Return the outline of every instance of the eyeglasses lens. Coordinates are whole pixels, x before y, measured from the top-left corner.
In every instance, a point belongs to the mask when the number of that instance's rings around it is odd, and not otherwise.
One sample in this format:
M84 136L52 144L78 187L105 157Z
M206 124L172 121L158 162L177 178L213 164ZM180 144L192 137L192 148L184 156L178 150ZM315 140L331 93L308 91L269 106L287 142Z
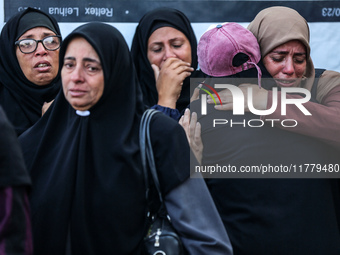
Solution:
M49 36L41 40L29 39L25 39L18 41L18 46L19 44L20 50L24 53L31 53L35 51L39 42L43 42L42 43L45 48L46 49L51 51L56 50L60 47L60 38L57 36Z

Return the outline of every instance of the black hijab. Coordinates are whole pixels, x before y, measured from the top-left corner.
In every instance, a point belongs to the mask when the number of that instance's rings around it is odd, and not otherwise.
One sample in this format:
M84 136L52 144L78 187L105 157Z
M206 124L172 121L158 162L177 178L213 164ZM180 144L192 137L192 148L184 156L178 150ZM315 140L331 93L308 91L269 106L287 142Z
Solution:
M144 108L141 91L138 83L129 49L122 35L113 27L103 23L93 22L81 26L68 35L62 45L60 52L60 62L61 68L66 49L71 40L78 36L85 38L96 51L100 59L104 75L104 89L102 97L89 111L89 116L79 116L66 100L61 90L50 109L36 124L19 138L23 149L25 160L34 183L31 198L32 222L33 227L35 254L65 255L66 237L70 233L70 241L73 254L141 254L141 242L145 233L145 188L139 150L139 124ZM184 131L177 122L162 114L158 114L151 129L155 146L155 157L160 163L160 180L164 193L168 192L189 176L189 172L182 169L189 169L189 157L183 157L183 150L189 151ZM174 135L164 135L163 132L173 132ZM172 155L175 151L179 154ZM169 127L175 129L170 131Z
M24 162L21 149L15 132L13 127L7 119L6 115L1 106L0 107L0 187L17 186L30 184L30 179L27 171Z
M46 27L57 33L57 35L61 35L58 24L54 18L36 9L30 8L13 16L4 26L1 33L0 42L0 103L3 107L9 119L13 125L18 135L34 124L41 116L43 103L51 101L57 94L60 87L58 75L50 84L43 86L39 86L29 81L22 71L16 56L16 52L15 41L27 30L42 24L47 20ZM36 13L33 17L40 18L29 21L19 22L29 14L32 19L31 13ZM42 14L45 16L41 18Z
M158 103L158 95L156 87L154 73L147 57L147 46L149 37L156 29L167 26L172 27L182 32L188 39L191 45L192 57L192 67L196 70L198 65L197 58L197 41L189 20L183 13L175 9L163 7L149 12L142 17L136 29L131 48L131 51L138 76L143 93L143 99L145 104L150 107ZM191 76L186 78L183 84L181 93L176 105L176 107L180 112L188 106L190 102L190 77L194 77L196 75L196 71L194 71Z

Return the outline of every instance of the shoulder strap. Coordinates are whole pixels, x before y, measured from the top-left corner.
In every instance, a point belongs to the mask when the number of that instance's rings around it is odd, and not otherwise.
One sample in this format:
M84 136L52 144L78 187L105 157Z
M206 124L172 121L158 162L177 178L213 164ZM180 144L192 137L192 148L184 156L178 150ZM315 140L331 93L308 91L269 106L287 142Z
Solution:
M323 73L326 69L315 69L315 77L314 82L311 89L311 97L310 101L319 103L316 98L317 93L317 89L318 81L319 78Z
M164 201L161 193L160 186L156 169L151 141L150 134L150 123L153 115L161 112L153 109L147 109L144 113L141 120L140 127L139 135L141 155L145 182L146 186L146 199L150 205L150 185L148 177L148 169L150 169L151 175L161 203L163 205Z

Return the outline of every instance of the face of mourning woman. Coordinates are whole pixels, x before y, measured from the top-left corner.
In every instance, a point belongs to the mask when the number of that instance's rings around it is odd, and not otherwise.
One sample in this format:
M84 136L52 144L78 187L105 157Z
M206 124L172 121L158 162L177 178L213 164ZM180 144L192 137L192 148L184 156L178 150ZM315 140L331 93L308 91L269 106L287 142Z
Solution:
M100 60L98 55L92 46L83 38L77 37L70 42L67 47L64 59L64 63L61 71L61 75L63 87L64 96L74 109L84 111L89 109L98 102L103 93L104 87L104 75Z
M275 80L279 87L298 87L300 84L302 76L305 74L306 70L307 61L306 60L306 48L301 42L297 40L293 40L279 46L274 49L263 58L263 62L266 68L271 75Z
M149 38L148 43L147 56L150 64L155 64L161 69L166 59L171 58L176 58L180 59L185 62L192 63L191 54L191 46L189 41L185 35L180 31L174 28L170 27L161 27L153 32Z
M42 86L51 83L53 79L57 76L59 65L59 54L60 40L56 35L56 34L47 28L43 27L37 27L29 30L20 36L16 43L16 55L20 66L24 74L28 80L37 85ZM43 40L37 43L38 40Z

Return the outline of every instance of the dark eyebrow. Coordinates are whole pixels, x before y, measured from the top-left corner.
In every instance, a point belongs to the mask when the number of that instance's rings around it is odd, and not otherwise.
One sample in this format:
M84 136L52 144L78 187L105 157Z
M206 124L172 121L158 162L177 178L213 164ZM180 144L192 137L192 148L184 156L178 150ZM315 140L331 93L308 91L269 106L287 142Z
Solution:
M70 56L71 57L66 57L65 56L64 61L67 60L71 60L75 61L75 58Z
M180 37L176 37L171 39L168 41L172 41L170 42L178 40L182 41L185 40L184 38Z
M282 55L288 54L288 51L274 51L276 50L272 51L272 53L274 53ZM299 53L300 52L293 54L295 55L302 56L307 54L302 52Z
M286 54L289 52L287 51L281 51L275 50L273 51L272 52L272 53L281 54L281 55Z
M173 38L169 40L170 42L171 43L178 40L182 41L186 40L184 38L180 37L177 37ZM162 42L153 42L149 45L161 45L164 43Z
M306 53L295 53L294 55L302 56L306 56Z
M98 60L90 58L83 58L83 61L86 62L94 62L100 64L101 64Z
M81 61L87 62L91 62L101 64L100 62L94 59L90 58L83 58L83 60ZM70 60L75 61L76 59L75 57L69 56L70 57L65 57L64 60Z
M153 47L157 45L157 46L161 46L164 44L161 42L152 42L149 46L148 44L148 49Z
M46 37L55 35L55 33L51 31L52 32L44 32L43 35L44 39ZM24 38L21 39L29 39L33 37L35 35L31 34L27 34L29 35L25 35Z

